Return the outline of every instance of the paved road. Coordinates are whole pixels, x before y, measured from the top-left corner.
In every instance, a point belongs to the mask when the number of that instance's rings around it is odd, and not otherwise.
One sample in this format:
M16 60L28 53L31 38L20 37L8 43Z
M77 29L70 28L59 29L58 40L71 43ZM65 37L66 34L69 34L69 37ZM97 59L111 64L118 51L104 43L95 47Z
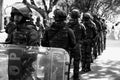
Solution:
M99 59L96 59L92 65L92 71L88 73L84 74L81 74L81 80L120 80L120 40L118 40L108 39L107 42L107 46L106 50L102 53L102 55L97 58Z
M92 65L92 71L88 73L84 74L81 75L82 79L80 80L120 80L120 54L119 53L120 47L116 48L107 47L107 48L101 56L99 56L97 60L96 59Z

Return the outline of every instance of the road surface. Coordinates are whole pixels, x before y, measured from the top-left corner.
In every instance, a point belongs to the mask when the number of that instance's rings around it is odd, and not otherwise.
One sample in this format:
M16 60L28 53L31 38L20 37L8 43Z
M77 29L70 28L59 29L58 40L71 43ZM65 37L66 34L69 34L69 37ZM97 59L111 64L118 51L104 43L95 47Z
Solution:
M80 78L82 78L79 80L120 80L120 40L109 39L108 37L107 42L107 46L106 50L102 53L103 54L99 56L94 62L93 64L92 62L92 71L84 74L80 74Z

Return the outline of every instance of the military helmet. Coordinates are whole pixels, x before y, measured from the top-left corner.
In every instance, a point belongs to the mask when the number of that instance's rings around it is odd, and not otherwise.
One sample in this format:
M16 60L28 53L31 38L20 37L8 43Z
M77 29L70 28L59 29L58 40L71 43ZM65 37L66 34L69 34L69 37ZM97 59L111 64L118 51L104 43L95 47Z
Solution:
M56 21L62 21L66 20L67 14L63 11L59 9L56 9L54 12L54 17Z
M89 13L88 12L83 14L83 19L88 20L90 19L93 20L93 16Z
M24 17L29 18L30 18L30 17L32 13L31 9L26 5L25 4L20 2L16 2L16 3L12 5L12 8L11 15L18 14L22 14Z
M76 19L80 17L80 13L78 9L73 9L70 14L71 18Z

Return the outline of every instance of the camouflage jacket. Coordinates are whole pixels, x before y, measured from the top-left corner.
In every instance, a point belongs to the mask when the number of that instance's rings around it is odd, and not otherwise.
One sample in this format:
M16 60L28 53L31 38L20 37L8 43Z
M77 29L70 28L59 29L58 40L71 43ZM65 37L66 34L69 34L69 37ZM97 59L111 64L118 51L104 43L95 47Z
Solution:
M42 45L45 46L50 47L54 47L63 48L67 50L71 47L72 49L74 47L76 43L75 38L75 36L73 32L70 28L64 26L66 26L66 23L62 22L54 22L49 29L46 30L44 36L43 35Z
M72 19L71 19L68 24L68 27L71 28L74 32L76 38L76 42L82 44L84 41L86 37L86 30L85 26L81 23L78 22L78 20Z
M96 25L92 20L87 20L89 21L84 21L83 24L85 25L86 29L86 43L90 44L91 46L93 44L96 39L97 34L97 30Z
M16 26L14 30L13 29L10 35L8 40L5 42L9 44L23 45L31 46L35 46L39 45L39 41L38 36L39 38L38 33L34 27L34 25L28 23L25 23L17 25Z

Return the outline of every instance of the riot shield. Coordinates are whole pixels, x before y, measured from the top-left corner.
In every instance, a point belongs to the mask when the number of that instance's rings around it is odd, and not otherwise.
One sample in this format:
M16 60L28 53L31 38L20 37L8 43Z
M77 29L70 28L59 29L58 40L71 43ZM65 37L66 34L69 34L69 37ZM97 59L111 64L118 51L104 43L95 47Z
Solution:
M69 56L67 52L63 49L59 48L41 47L31 46L21 46L15 45L1 44L0 47L0 55L4 55L5 57L6 58L2 59L3 57L0 57L1 60L0 65L1 63L0 68L3 70L0 72L3 72L0 76L2 76L1 80L67 80L67 74L66 74L68 71ZM5 78L7 79L4 79Z
M67 80L67 74L64 73L68 72L68 66L69 58L68 54L64 49L56 48L45 48L43 47L39 50L41 50L40 53L39 55L38 53L37 64L37 77L41 79L42 80Z
M24 68L23 63L25 60L23 62L23 58L26 54L26 52L25 48L26 50L25 46L21 46L6 44L0 44L0 49L1 53L6 55L7 56L6 60L6 64L5 65L1 64L3 65L0 65L0 67L2 66L6 66L4 68L6 69L1 68L3 71L3 72L7 73L3 75L8 77L5 78L7 79L1 79L4 80L26 80L24 79L23 78L24 69L27 69L25 68ZM5 62L0 62L3 63ZM1 77L1 73L0 75Z
M4 49L5 48L0 45L0 80L8 80L8 55L6 54L6 50Z

